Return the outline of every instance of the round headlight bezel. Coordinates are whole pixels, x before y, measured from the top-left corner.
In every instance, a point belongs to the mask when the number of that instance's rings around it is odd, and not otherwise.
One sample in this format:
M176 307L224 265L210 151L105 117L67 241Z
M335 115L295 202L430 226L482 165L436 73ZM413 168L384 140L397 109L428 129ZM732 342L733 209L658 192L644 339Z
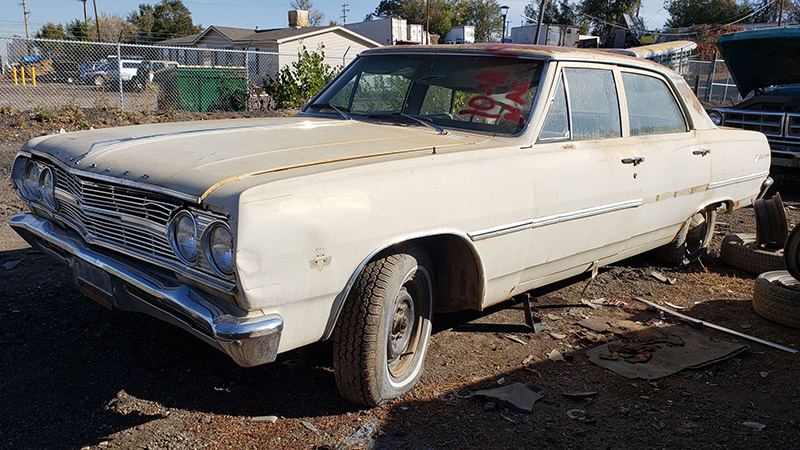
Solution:
M23 199L28 200L24 182L25 182L25 169L27 166L27 162L31 160L26 157L18 156L14 161L12 165L12 169L11 176L14 186L19 192Z
M50 167L46 167L40 170L38 183L39 185L39 193L47 206L54 210L57 208L57 201L55 197L56 176L54 171ZM50 179L50 187L46 186L45 184L48 174Z
M198 261L198 247L197 243L198 233L198 223L196 218L191 212L184 210L176 214L169 223L169 238L173 251L182 262L189 265L195 265ZM190 255L187 256L184 252L180 241L181 237L181 230L177 227L181 226L183 218L188 218L191 222L191 245L186 246L187 249L191 249Z
M204 251L204 255L211 268L220 275L227 278L232 277L235 271L234 258L234 249L233 234L229 226L225 223L221 221L215 221L208 226L204 233L202 242ZM214 242L213 233L218 230L222 230L230 236L230 245L228 251L230 254L230 266L224 267L220 262L221 258L216 253L213 242Z
M718 126L722 124L722 114L718 111L713 110L708 112L709 119L716 125Z
M39 165L33 160L29 159L25 164L23 171L22 185L23 185L22 191L28 201L37 202L42 200L39 182L40 170Z

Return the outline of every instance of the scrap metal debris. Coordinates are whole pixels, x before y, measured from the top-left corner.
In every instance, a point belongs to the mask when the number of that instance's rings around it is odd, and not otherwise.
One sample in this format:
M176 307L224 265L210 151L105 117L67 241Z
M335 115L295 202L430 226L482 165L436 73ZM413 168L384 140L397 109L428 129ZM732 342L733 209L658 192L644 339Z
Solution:
M505 337L510 340L523 345L526 345L526 342L519 338L514 335L508 334L506 334Z
M522 365L526 365L532 361L535 357L535 355L529 355L522 361Z
M258 423L274 423L278 421L278 417L273 415L268 415L266 416L256 416L251 418L251 422Z
M553 339L558 340L564 339L566 336L565 334L553 332L550 332L549 334Z
M572 399L577 400L583 400L594 396L598 394L598 391L587 391L585 392L562 392L562 396Z
M594 317L590 317L581 321L577 322L577 324L583 327L596 332L604 332L608 330L609 323L612 319L604 317L596 316Z
M665 284L673 285L677 283L677 279L673 277L669 277L659 272L655 271L653 271L652 273L651 271L651 276L657 280Z
M641 302L657 309L664 313L668 313L681 319L693 326L698 326L702 325L714 329L728 333L739 337L766 345L775 348L792 353L797 353L796 349L791 348L759 338L733 330L708 322L690 317L641 298L639 297L633 297L634 300Z
M685 307L681 306L665 301L664 300L664 304L674 309L681 310L686 309Z
M748 428L754 429L756 431L762 431L766 426L765 424L757 423L759 422L746 421L748 422L743 422L742 425Z
M3 266L6 270L10 271L14 269L19 264L24 261L25 257L23 256L21 259L13 261L9 261L3 264Z
M552 351L547 354L548 358L553 361L566 361L564 357L557 349L553 349Z
M349 448L353 447L364 448L374 448L376 443L375 440L378 429L377 421L373 419L364 424L352 434L341 442L339 448Z
M531 413L535 402L544 397L539 388L530 384L523 384L518 382L503 387L476 391L474 395L483 397L488 401L496 403L500 409L505 408L519 412Z

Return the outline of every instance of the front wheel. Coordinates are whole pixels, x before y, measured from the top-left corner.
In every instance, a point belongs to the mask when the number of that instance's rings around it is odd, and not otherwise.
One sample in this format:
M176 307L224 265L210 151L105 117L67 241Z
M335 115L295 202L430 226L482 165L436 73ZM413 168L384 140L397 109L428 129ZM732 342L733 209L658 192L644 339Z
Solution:
M343 397L351 402L372 407L399 396L410 390L420 378L431 332L433 309L433 285L431 265L424 251L414 248L383 256L368 263L359 275L347 299L333 335L333 359L336 382Z

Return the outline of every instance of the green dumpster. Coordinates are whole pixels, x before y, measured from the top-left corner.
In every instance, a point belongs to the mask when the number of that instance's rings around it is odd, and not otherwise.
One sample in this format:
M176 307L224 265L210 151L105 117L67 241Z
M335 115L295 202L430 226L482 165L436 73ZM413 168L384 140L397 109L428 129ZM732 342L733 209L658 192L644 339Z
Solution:
M244 110L246 105L247 85L247 75L245 67L178 66L165 69L154 74L154 83L159 86L159 108L163 110L169 109L204 112L216 110L239 111Z

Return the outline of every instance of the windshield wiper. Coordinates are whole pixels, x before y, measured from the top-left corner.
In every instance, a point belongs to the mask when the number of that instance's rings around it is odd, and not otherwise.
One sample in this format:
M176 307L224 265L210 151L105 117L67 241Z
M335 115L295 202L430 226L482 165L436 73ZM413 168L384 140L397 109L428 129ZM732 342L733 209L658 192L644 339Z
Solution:
M345 119L347 120L351 120L351 116L346 113L339 107L336 106L330 103L315 103L311 105L308 107L312 107L327 108L332 109L340 115ZM345 109L346 111L346 108L342 108Z
M447 134L447 131L443 128L423 118L409 114L401 112L393 112L395 113L377 114L370 115L367 117L374 118L396 118L401 117L415 121L424 126L431 128L435 130L441 135Z

